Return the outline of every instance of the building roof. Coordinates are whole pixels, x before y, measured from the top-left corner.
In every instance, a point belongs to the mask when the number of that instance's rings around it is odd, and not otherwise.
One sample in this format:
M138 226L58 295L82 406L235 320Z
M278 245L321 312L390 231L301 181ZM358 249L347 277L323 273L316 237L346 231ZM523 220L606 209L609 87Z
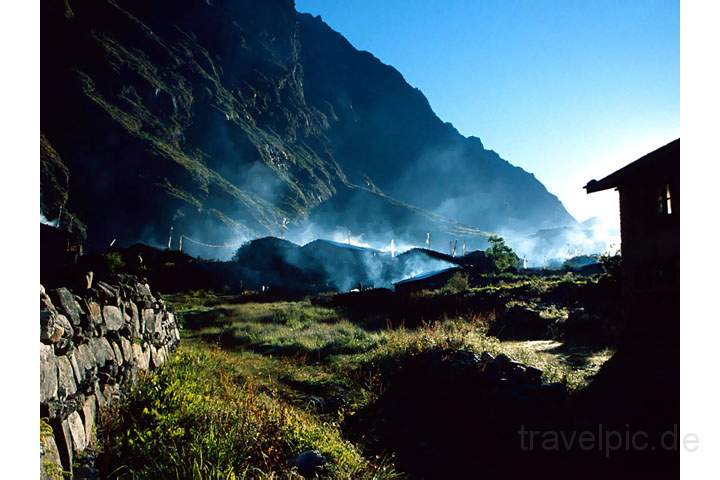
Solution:
M438 277L447 273L461 270L461 267L451 267L443 269L436 270L423 273L410 278L404 279L394 283L394 285L401 285L430 279L434 277Z
M663 164L673 167L673 162L677 161L677 166L679 166L680 149L680 140L679 138L650 153L614 172L600 180L591 180L585 186L587 193L591 193L618 187L622 185L637 179L641 179L649 173L654 171Z

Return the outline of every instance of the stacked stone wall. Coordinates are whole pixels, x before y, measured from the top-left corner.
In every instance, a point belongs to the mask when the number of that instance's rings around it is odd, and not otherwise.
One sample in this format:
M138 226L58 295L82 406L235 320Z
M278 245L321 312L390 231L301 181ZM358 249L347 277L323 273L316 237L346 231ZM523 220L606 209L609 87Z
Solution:
M109 283L99 281L91 288L75 293L64 287L46 291L41 285L40 300L40 406L41 428L41 478L52 478L63 472L73 472L77 477L84 476L81 470L93 470L92 461L97 446L96 429L100 412L123 395L141 373L161 366L176 349L180 339L179 327L173 313L167 310L162 299L152 293L149 285L132 276L117 276Z

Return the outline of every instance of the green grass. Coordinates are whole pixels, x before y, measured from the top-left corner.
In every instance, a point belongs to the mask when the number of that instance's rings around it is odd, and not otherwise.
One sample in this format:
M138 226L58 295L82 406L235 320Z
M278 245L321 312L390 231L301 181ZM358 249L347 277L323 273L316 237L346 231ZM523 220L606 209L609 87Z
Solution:
M391 478L395 476L390 467L381 462L372 463L365 459L357 447L342 438L338 424L322 420L308 412L282 401L272 389L262 389L254 382L244 380L247 369L246 358L203 345L191 344L182 347L170 362L158 372L140 381L127 400L106 416L103 426L102 441L107 458L113 458L112 475L121 478L299 478L290 464L294 456L308 449L318 449L329 461L321 476L327 478Z
M477 352L505 353L517 360L542 368L547 382L562 381L573 391L583 387L611 352L584 352L563 350L555 344L541 347L530 342L502 342L486 334L486 324L462 318L434 322L414 329L399 328L369 331L340 317L334 310L301 302L248 303L232 304L207 292L195 292L189 295L166 298L180 313L185 326L183 344L171 361L158 372L143 379L127 398L104 422L101 435L104 454L118 478L293 478L296 474L289 463L296 454L314 448L331 460L322 475L326 478L394 478L396 474L388 460L363 455L363 445L351 442L343 436L342 421L370 404L383 392L387 381L408 356L433 348L465 349Z

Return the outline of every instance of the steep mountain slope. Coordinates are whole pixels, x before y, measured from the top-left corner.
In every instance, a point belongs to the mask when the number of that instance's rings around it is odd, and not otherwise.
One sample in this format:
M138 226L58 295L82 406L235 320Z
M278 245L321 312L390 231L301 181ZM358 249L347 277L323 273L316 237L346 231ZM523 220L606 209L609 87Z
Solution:
M557 199L533 177L483 148L479 140L464 138L434 115L422 93L408 85L396 70L357 50L318 18L296 13L292 0L173 0L53 0L43 3L41 14L41 213L54 220L61 210L76 226L85 225L91 243L165 242L170 225L178 232L212 243L281 233L286 222L297 229L310 222L328 230L340 226L375 232L391 230L413 236L430 229L449 235L480 236L503 225L526 231L574 223Z

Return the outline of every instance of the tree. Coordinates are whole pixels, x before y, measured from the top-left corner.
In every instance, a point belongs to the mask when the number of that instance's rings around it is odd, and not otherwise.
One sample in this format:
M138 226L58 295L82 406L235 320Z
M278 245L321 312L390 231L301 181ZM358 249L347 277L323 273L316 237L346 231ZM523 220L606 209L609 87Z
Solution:
M486 251L487 256L493 261L495 268L499 271L504 271L518 266L520 259L510 246L507 245L502 237L495 235L491 235L488 239L490 246Z

